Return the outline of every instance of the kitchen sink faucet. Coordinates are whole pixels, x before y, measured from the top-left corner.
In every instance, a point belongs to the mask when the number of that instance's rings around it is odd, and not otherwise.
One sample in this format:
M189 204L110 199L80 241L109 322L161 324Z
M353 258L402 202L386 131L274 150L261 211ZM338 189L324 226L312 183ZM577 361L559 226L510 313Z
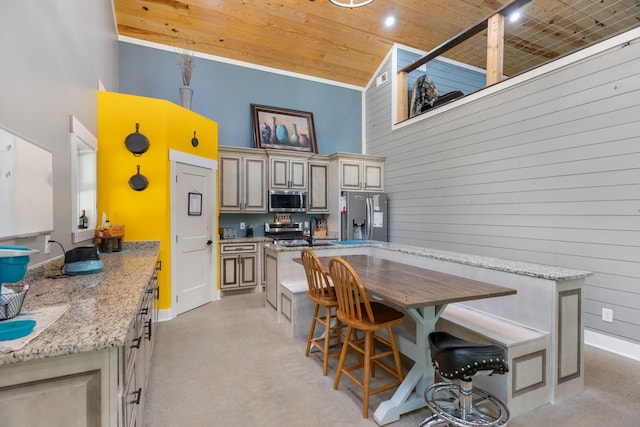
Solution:
M307 239L306 239L308 242L310 247L314 246L313 245L313 242L314 232L317 225L317 218L313 215L310 219L310 224L309 235Z

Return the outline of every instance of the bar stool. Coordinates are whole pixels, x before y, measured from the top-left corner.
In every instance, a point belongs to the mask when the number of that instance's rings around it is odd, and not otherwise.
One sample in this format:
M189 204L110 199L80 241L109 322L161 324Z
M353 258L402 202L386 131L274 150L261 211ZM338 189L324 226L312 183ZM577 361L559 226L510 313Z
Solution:
M484 345L463 340L445 332L431 332L429 336L432 364L437 373L446 380L457 380L459 383L445 382L433 384L425 390L425 400L433 414L421 423L419 427L429 427L446 423L451 426L470 427L495 427L508 425L510 415L507 407L500 400L483 390L472 385L472 376L479 375L505 374L510 368L505 360L506 350L496 345Z
M367 295L358 275L348 263L340 258L332 258L329 263L330 275L334 284L338 301L337 318L347 325L347 331L345 335L334 385L334 389L338 388L342 373L349 378L364 391L363 406L363 417L368 418L368 403L370 395L394 388L401 384L404 377L394 333L392 327L397 325L403 321L403 313L381 303L375 302L369 302ZM393 381L370 391L370 378L375 376L375 369L377 365L396 378ZM358 352L358 360L355 364L345 367L346 354L350 351ZM380 360L388 356L393 356L395 364L395 369ZM363 368L363 382L355 377L351 372ZM386 351L376 352L376 342L390 348ZM375 333L386 329L389 340ZM358 338L356 331L364 332L364 338Z
M314 303L314 311L307 342L305 357L309 356L312 344L323 353L323 375L327 375L329 357L336 357L340 355L341 333L343 326L340 321L336 318L335 314L338 304L334 290L329 281L328 277L317 256L310 248L304 248L301 252L302 263L304 267L306 275L309 290L307 294L308 298ZM316 326L318 323L324 326L324 331L321 336L314 338ZM338 350L330 354L330 343L334 338L337 344ZM322 305L324 312L322 316L318 314Z

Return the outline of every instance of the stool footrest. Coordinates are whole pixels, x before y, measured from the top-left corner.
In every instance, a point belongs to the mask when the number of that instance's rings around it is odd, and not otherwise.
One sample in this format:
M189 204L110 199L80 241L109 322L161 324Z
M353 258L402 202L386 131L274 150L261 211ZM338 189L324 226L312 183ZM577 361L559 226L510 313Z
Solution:
M510 417L508 408L498 399L489 393L476 387L472 389L472 393L469 397L471 401L467 408L460 406L460 401L464 401L466 396L461 396L461 388L458 384L445 382L432 385L425 392L425 399L433 414L420 425L425 426L429 424L438 425L437 420L441 423L446 422L453 426L462 427L500 427L508 425Z

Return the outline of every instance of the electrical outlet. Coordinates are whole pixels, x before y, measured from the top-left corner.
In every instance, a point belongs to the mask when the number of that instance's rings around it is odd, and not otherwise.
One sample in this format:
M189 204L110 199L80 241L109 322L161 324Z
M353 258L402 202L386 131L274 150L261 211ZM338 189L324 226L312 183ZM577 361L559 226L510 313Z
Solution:
M602 308L602 319L603 321L612 323L613 321L613 310L611 309L606 308Z
M44 248L44 252L45 254L49 254L50 252L50 242L51 236L49 235L45 235Z
M240 229L243 230L245 229L245 222L241 222L240 225Z
M309 228L309 223L308 221L304 221L304 228L307 229Z

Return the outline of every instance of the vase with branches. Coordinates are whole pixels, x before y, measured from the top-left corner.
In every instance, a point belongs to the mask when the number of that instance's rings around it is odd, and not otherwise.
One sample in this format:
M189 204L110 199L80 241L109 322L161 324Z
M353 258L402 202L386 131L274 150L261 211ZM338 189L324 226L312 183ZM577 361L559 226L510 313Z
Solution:
M190 85L193 69L195 68L194 59L195 50L190 48L191 41L187 38L185 38L181 47L177 48L178 61L177 66L180 70L183 83L183 87L179 88L182 106L190 109L193 91Z
M194 57L192 52L191 54L185 53L179 53L178 67L180 68L182 77L183 85L188 87L190 84L192 73L194 66Z

